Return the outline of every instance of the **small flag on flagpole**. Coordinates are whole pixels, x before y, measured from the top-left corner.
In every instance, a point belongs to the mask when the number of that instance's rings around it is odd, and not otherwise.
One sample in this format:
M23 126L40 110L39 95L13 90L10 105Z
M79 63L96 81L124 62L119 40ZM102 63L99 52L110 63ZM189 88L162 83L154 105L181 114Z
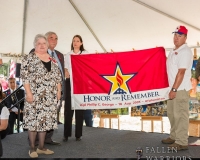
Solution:
M16 64L14 60L11 60L10 69L10 73L9 77L15 78L16 72Z

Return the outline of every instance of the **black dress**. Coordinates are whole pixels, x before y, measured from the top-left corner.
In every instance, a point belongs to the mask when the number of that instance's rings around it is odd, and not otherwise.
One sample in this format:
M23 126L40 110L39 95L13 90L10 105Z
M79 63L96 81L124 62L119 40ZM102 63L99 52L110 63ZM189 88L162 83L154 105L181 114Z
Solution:
M43 63L45 67L48 71L49 73L51 70L51 61L46 62L42 61L42 63Z

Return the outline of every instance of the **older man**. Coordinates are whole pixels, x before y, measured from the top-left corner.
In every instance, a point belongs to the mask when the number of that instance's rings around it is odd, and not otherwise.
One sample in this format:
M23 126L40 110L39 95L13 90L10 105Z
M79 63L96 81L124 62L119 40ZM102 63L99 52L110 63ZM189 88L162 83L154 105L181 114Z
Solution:
M10 112L9 121L10 129L8 134L13 134L14 132L13 133L14 129L14 126L15 122L18 117L18 111L16 111L17 107L16 109L17 106L12 109L9 109L10 108L18 101L22 99L23 97L24 99L25 94L23 89L19 89L15 94L16 95L9 96L5 101L5 105L7 106ZM9 89L8 89L5 91L4 92L6 95L7 96L11 94L11 93L17 89L16 84L16 79L12 77L8 79L9 85ZM20 121L23 122L23 115L24 101L23 101L19 104L20 110Z
M65 84L64 82L65 78L64 73L64 58L63 54L56 50L55 49L56 46L58 41L58 37L56 33L50 31L45 34L45 35L47 38L49 45L48 52L57 62L62 75L62 81L63 79L62 86L62 99L59 103L57 115L58 116L57 118L58 124L62 123L59 121L59 116L60 110L62 103L63 98L64 100L64 90L65 92L64 88ZM61 144L52 140L53 133L53 129L52 131L48 131L45 138L45 143L55 145L59 145ZM30 52L30 53L35 51L35 49L32 49Z
M189 91L191 88L191 84L190 80L191 76L191 69L192 65L193 57L191 50L187 45L186 43L187 35L188 31L185 26L181 26L177 27L174 33L174 37L173 39L175 47L169 54L167 61L167 69L169 85L171 89L169 93L169 99L167 102L167 113L171 126L170 132L170 136L166 139L162 139L162 143L167 144L172 144L168 146L172 149L172 147L177 149L178 150L187 150L188 148L188 137L189 115Z

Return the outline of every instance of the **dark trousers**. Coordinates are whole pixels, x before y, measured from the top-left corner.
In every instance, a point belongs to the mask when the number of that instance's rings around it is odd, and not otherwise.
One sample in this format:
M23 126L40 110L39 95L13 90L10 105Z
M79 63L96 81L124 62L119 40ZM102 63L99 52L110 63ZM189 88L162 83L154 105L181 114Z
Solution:
M7 128L4 130L0 131L0 157L2 157L3 153L3 148L1 140L5 138L8 133L10 129L9 124L8 124Z
M91 127L93 126L93 119L92 110L85 110L84 113L84 119L86 126Z
M84 110L75 110L75 137L78 138L82 136L83 122L83 116ZM71 137L72 133L72 120L74 112L74 110L70 110L72 111L65 112L64 128L64 137Z
M45 143L49 143L49 142L53 141L52 138L54 130L49 130L51 131L47 131L46 134L45 139Z
M1 139L1 135L0 138L0 157L2 157L3 153L3 149Z
M68 79L66 79L65 91L66 91L65 97L65 101L64 116L64 136L65 138L70 137L71 137L72 133L72 120L74 112L74 110L71 110L71 93L70 80ZM75 137L78 138L82 136L83 122L83 118L84 110L75 110Z
M14 126L15 122L18 117L17 113L16 115L15 112L10 112L9 119L9 125L10 127L8 135L9 134L13 134ZM20 116L20 120L22 123L23 119L23 115L21 112Z
M46 132L45 141L43 142L47 143L50 143L52 140L52 138L54 130L51 130ZM39 145L39 140L38 133L36 136L35 145ZM29 144L30 146L30 142L29 140Z

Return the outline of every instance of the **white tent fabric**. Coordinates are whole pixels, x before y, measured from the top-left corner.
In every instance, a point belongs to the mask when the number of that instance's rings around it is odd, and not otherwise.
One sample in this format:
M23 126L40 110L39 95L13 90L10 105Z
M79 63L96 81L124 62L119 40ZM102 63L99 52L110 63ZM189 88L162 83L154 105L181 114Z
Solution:
M57 33L59 41L56 49L65 54L70 50L72 37L77 34L81 35L83 39L85 48L91 53L100 52L110 52L111 48L115 52L120 51L137 50L149 48L153 48L157 46L162 46L166 48L173 48L173 35L172 33L178 25L184 25L189 29L187 42L189 46L195 46L200 39L200 21L198 21L200 14L199 10L200 2L199 0L186 1L178 0L150 0L83 0L19 0L15 1L11 0L0 0L0 18L1 22L0 29L0 53L12 53L21 54L24 49L24 54L28 54L33 47L33 41L36 34L41 33L45 34L48 31L53 31ZM72 3L76 6L103 46L100 45L77 12L73 6ZM152 7L187 23L186 24L166 16L141 4L140 2ZM26 12L24 12L24 7L27 5ZM197 49L199 56L200 54L200 49ZM23 32L24 34L24 47L23 44ZM24 33L23 30L23 23L24 25Z

